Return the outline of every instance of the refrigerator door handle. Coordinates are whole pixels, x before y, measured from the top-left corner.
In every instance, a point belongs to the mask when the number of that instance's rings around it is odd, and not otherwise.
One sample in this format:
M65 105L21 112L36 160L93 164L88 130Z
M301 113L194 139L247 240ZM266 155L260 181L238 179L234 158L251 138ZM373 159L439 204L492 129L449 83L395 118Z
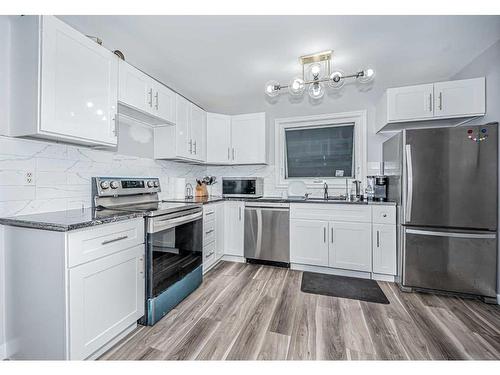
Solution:
M492 233L490 234L468 233L447 232L433 231L422 230L410 229L406 229L406 233L411 234L416 234L432 236L447 237L453 238L476 239L495 239L497 235Z
M406 154L407 172L407 188L406 207L406 211L405 209L406 215L406 222L410 222L411 220L412 203L413 183L412 159L411 156L411 145L407 144L405 147Z

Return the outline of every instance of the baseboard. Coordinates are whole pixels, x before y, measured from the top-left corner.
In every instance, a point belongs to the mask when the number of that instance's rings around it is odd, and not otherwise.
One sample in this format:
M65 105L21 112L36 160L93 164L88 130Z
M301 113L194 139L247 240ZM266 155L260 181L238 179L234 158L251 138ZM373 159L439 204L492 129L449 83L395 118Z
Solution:
M240 256L227 255L223 255L223 256L221 259L224 261L237 262L242 263L246 263L246 259L244 257Z
M354 277L358 278L371 279L371 273L369 272L356 271L340 269L327 267L308 265L299 264L295 263L291 263L289 267L293 270L297 270L301 271L321 273L342 276Z
M372 273L372 279L379 281L391 282L395 282L395 277L394 275L390 275L382 274Z

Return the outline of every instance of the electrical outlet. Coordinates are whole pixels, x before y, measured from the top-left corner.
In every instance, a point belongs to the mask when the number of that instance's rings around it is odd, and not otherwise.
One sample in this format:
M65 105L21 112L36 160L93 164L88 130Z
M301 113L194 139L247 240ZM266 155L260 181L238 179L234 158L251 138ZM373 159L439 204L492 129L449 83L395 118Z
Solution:
M34 173L31 171L27 171L25 174L25 181L26 185L34 185L35 183Z

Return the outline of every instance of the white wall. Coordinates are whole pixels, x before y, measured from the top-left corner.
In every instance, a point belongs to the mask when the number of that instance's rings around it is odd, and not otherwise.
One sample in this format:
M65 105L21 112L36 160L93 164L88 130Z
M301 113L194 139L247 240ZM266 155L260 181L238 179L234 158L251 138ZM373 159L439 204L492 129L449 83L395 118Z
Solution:
M486 76L486 105L487 115L468 124L482 124L490 122L500 122L500 40L499 40L457 73L450 79L463 79ZM497 290L498 300L500 304L500 243L499 241L498 262L498 273ZM499 145L500 143L500 131L499 133ZM500 182L499 184L499 196L500 194ZM499 213L500 211L500 200L499 202ZM499 160L499 169L500 167L500 158ZM500 168L499 175L500 177Z
M282 94L275 100L266 100L266 105L263 109L266 113L269 160L269 166L208 167L207 174L217 176L219 180L223 176L253 176L264 177L264 183L265 195L281 195L282 190L275 188L274 164L275 136L275 119L280 118L362 110L367 110L367 148L368 174L378 172L374 169L370 169L381 161L381 145L388 136L375 134L375 107L378 97L368 90L372 87L350 83L345 85L341 92L328 90L322 100L316 103L311 101L307 95L297 100L286 94ZM321 194L321 188L309 191L314 195ZM218 183L214 188L215 192L220 192L221 187Z

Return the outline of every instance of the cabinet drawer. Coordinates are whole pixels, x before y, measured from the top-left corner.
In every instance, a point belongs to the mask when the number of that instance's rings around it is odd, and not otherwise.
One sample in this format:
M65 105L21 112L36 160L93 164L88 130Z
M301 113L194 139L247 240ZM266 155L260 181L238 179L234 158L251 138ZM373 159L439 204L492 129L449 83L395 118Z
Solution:
M297 219L321 220L330 221L366 222L371 222L371 206L364 206L352 204L327 204L305 203L299 204L290 204L290 218Z
M141 217L137 219L127 220L122 222L102 225L68 233L68 268L121 251L140 244L144 244L144 221Z
M396 207L394 206L386 206L380 205L382 206L374 206L372 207L372 211L373 223L384 224L396 224Z
M203 214L204 222L207 222L215 220L216 212L216 206L214 205L205 205L203 208Z
M215 261L216 260L215 247L215 242L213 242L203 247L203 269L205 270L209 268Z
M215 226L215 221L213 220L214 221L204 222L203 231L203 242L204 246L215 241L215 233L216 235Z

